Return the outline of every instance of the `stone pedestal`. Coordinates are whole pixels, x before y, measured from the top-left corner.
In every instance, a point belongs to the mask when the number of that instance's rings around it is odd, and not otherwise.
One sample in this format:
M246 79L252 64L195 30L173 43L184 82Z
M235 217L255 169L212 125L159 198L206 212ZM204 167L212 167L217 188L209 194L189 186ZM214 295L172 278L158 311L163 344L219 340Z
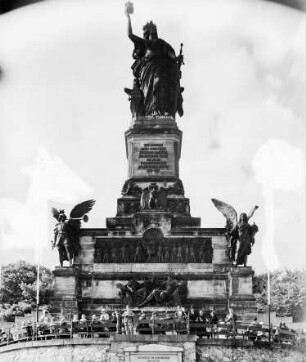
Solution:
M237 315L248 318L254 310L254 298L252 294L252 268L233 268L229 262L225 230L216 228L202 228L200 218L191 216L189 199L185 195L184 186L179 177L179 162L181 154L182 134L173 117L143 117L133 119L130 128L125 132L126 151L128 162L128 177L123 186L121 194L117 201L117 212L115 217L106 218L106 228L82 229L80 240L81 250L72 268L55 269L55 298L53 304L64 309L69 301L79 313L91 314L98 313L102 305L106 305L110 308L123 308L127 302L134 308L144 304L148 308L158 305L170 308L180 304L188 306L192 304L208 311L213 304L221 318L225 316L228 306L232 306ZM155 290L155 295L148 302L146 298ZM133 296L129 300L122 290ZM123 287L127 285L132 292L127 292Z
M54 276L54 297L51 303L51 311L54 313L62 313L67 316L71 317L79 312L78 305L78 299L81 293L79 282L79 276L80 272L78 268L72 267L56 267L53 272Z
M253 277L254 273L251 267L231 267L229 273L229 305L235 312L238 315L246 322L251 322L257 314L257 309L256 300L253 294Z

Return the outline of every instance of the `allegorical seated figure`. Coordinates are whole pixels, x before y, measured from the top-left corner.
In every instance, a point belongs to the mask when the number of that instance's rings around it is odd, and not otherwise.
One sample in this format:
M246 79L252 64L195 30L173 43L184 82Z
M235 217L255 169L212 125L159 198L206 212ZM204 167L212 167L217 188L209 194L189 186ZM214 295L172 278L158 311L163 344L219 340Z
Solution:
M183 62L183 57L181 53L177 58L174 49L165 41L158 37L156 25L151 22L147 23L143 28L143 38L136 36L132 30L130 15L133 12L132 3L126 3L125 13L128 19L128 36L134 44L133 58L135 60L132 66L133 74L136 79L133 90L124 89L131 97L131 102L136 103L130 106L132 111L136 116L175 116L176 112L182 117L183 111L182 104L183 100L181 94L183 90L180 86L180 75L181 77L180 67ZM135 99L132 98L134 93Z
M150 294L147 296L143 302L139 304L139 307L142 307L148 304L153 302L156 304L166 303L170 303L176 305L180 304L182 299L187 295L187 289L186 282L182 280L178 280L172 279L169 275L166 281L160 284L152 290Z

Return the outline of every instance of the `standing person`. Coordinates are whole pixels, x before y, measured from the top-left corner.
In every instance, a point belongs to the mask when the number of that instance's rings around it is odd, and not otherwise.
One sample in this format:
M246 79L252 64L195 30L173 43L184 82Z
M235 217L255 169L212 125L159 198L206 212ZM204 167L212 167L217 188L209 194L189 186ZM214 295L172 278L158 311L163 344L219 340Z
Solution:
M105 334L108 335L109 330L108 326L105 326L108 324L110 317L105 308L103 306L101 309L101 314L99 320L103 327L103 331L107 333Z
M134 314L130 308L129 305L127 305L125 310L122 315L125 332L126 335L131 335L135 333L133 333L134 321Z
M186 322L187 316L185 312L185 309L179 305L178 305L175 314L174 312L175 326L176 332L179 334L186 333L187 329Z
M217 332L218 328L218 318L213 307L212 306L211 311L209 318L209 323L212 324L211 333L211 337L214 332Z
M234 322L234 313L232 308L230 308L229 307L228 312L225 318L225 323L231 324L230 323Z
M122 332L121 317L120 313L118 309L114 309L116 310L112 313L111 318L111 322L116 323L116 332L117 334L121 334Z
M88 329L87 320L85 314L82 314L81 317L80 321L79 319L78 331L81 338L87 338L88 336Z
M236 319L236 314L235 316L232 308L230 308L229 307L228 312L225 318L225 323L230 326L229 329L229 336L232 336L234 332L235 328L234 327L236 326L234 326Z
M190 323L195 323L198 319L198 313L195 309L193 305L190 308L189 313L188 311L189 328L190 332L193 333L197 330L196 329L194 326L190 325Z

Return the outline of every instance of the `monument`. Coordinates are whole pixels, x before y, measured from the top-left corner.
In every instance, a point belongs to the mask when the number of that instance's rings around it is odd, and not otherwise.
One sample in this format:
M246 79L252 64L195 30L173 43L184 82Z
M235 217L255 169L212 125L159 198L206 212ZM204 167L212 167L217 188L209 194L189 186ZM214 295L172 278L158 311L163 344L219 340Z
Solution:
M176 122L176 115L183 116L183 86L181 88L182 44L178 57L171 45L158 37L156 24L149 22L144 27L143 38L136 36L132 30L130 15L133 11L132 3L126 3L126 12L128 23L128 36L134 45L132 71L134 79L132 89L124 88L129 97L132 116L129 128L125 132L126 155L128 162L128 178L123 184L121 195L117 200L117 216L107 218L105 228L81 228L78 235L79 244L70 267L56 267L54 271L55 283L52 311L68 315L77 314L93 315L98 313L103 305L111 309L123 309L127 305L136 310L141 308L187 306L193 305L208 311L212 305L219 315L225 315L229 307L241 319L247 321L253 318L257 311L252 289L252 268L247 266L239 267L235 266L229 252L229 245L234 233L229 236L227 228L201 228L201 219L190 215L190 201L186 196L179 170L182 142L182 133ZM241 223L237 230L236 243L243 228Z

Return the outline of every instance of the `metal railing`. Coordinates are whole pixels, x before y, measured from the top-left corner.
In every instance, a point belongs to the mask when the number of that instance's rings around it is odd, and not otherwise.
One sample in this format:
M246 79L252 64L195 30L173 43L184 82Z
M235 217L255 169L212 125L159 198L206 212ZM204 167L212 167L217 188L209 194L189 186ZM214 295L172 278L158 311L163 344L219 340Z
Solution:
M251 341L256 344L260 342L270 347L276 345L290 347L300 345L305 347L305 333L298 333L294 330L275 328L264 325L247 325L239 322L221 323L214 324L192 321L188 319L179 320L174 318L162 319L156 318L154 319L145 319L139 320L133 324L133 334L161 334L170 335L187 334L196 335L203 340L206 339L213 341L218 340L231 340L233 345L239 340L246 340ZM9 328L0 332L0 346L29 341L56 339L91 338L108 338L113 334L126 334L125 323L120 319L116 321L96 322L75 322L71 321L46 324L33 323L18 327Z

